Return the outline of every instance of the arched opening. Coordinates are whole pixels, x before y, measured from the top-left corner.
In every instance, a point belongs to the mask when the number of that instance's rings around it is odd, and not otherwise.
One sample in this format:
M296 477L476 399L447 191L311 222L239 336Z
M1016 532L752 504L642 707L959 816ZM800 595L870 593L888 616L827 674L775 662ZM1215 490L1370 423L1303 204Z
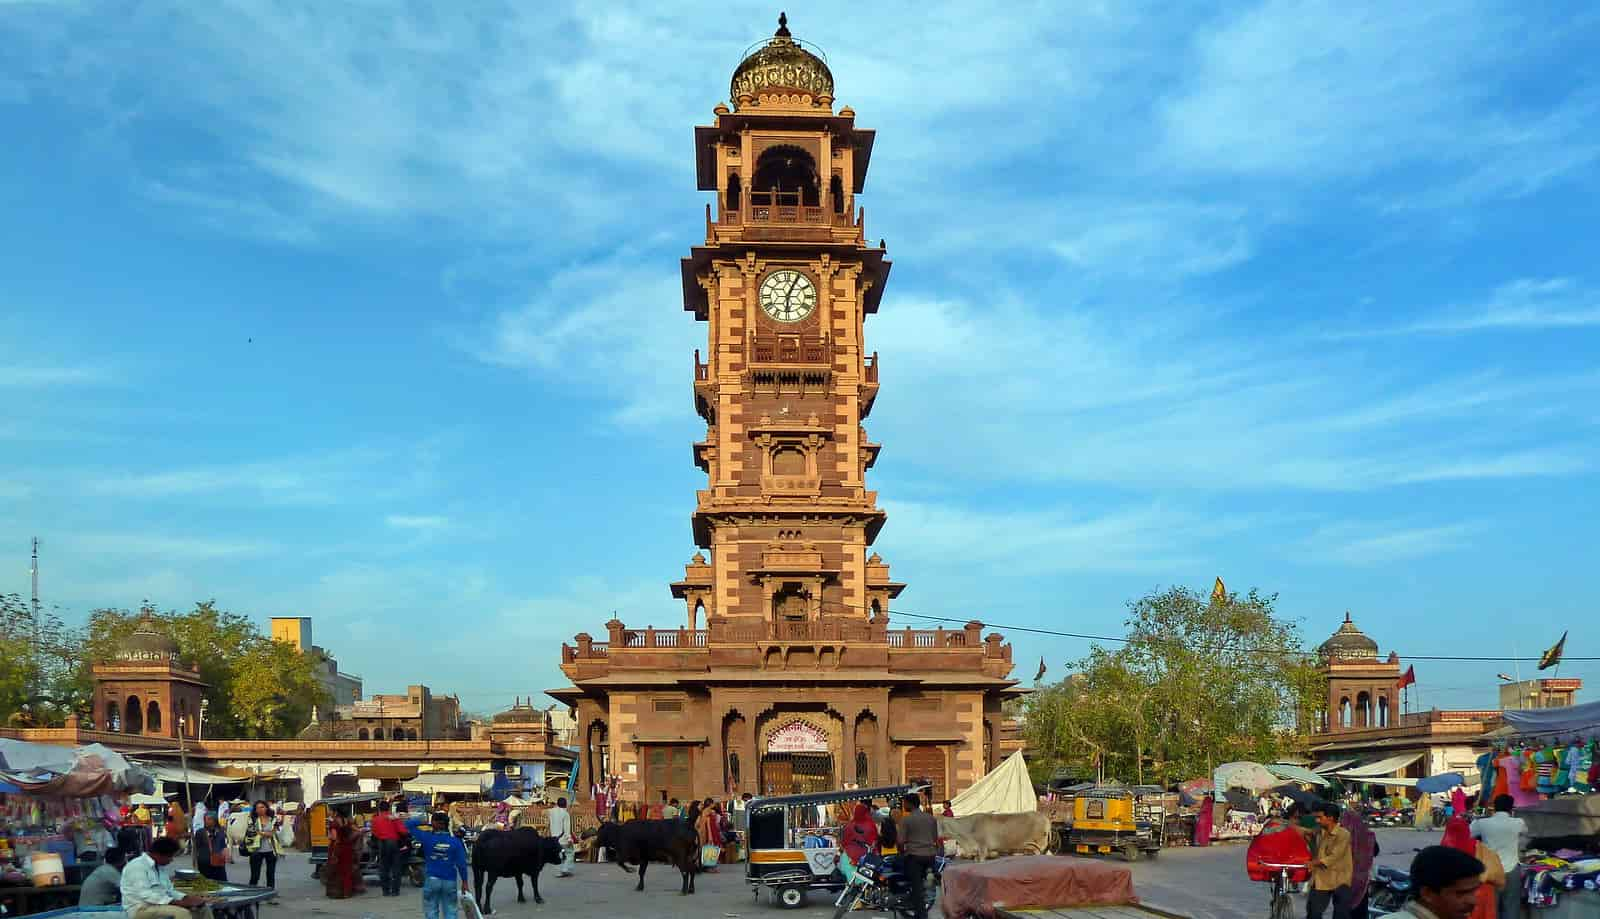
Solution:
M799 583L786 583L773 594L773 618L778 621L801 621L807 618L807 603L804 588Z
M844 190L842 177L836 173L832 177L830 183L830 197L832 204L832 213L841 215L844 211Z
M868 712L858 717L854 726L854 745L857 752L854 765L857 783L863 786L878 785L881 777L874 774L873 767L876 763L876 756L878 737L878 725L876 717Z
M870 608L871 618L874 620L881 618L881 604L879 600L875 598L870 602Z
M110 732L121 732L122 722L119 704L113 700L107 702L105 708L105 718L104 729Z
M375 728L372 733L372 740L384 740L384 729L380 728Z
M1356 698L1355 705L1355 719L1356 727L1363 728L1372 726L1371 714L1372 710L1371 696L1365 692L1359 692Z
M855 782L860 786L868 786L871 784L869 768L869 761L868 754L864 751L857 750L855 761Z
M727 753L727 776L726 783L730 791L739 787L741 772L740 768L741 766L739 753L736 751Z
M691 615L690 629L699 629L701 621L706 621L705 612L705 605L703 601L697 600L694 605L693 611Z
M806 457L803 451L797 447L790 446L777 449L772 456L772 471L774 476L790 476L795 477L804 476L807 471Z
M820 181L812 155L796 146L781 145L766 149L758 158L751 188L752 205L789 206L818 206Z
M141 701L138 697L132 696L128 698L125 709L124 723L126 732L134 734L143 733L143 713Z
M365 741L370 740L370 733L368 729L363 727L358 730L357 737L358 740Z
M738 212L742 205L742 186L740 176L736 173L730 173L728 177L725 204L726 211Z
M1352 727L1352 707L1349 697L1340 698L1339 707L1339 725L1344 728L1348 728Z
M996 761L994 727L992 722L985 720L983 732L983 755L986 772L991 771L997 766Z
M151 732L159 732L162 728L162 714L160 706L157 701L153 700L147 704L146 729Z
M408 741L416 741L418 738L418 732L414 729L407 729L405 733L405 739Z
M1378 721L1378 727L1386 727L1390 726L1391 716L1389 699L1381 695L1378 699L1377 709Z

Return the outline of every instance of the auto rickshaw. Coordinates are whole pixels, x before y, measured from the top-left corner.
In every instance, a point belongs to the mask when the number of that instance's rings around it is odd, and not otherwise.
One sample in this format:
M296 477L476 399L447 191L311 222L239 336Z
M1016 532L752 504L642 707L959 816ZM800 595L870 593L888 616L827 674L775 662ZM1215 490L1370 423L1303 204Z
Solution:
M1099 786L1077 792L1074 799L1073 823L1067 837L1068 850L1075 854L1107 854L1117 850L1129 861L1136 861L1142 852L1154 858L1161 850L1161 831L1165 812L1159 804L1148 804L1141 801L1140 789L1121 786Z
M746 878L758 900L763 889L771 892L775 903L788 910L804 906L808 890L842 891L847 882L840 870L839 834L842 826L835 816L836 805L865 801L894 801L927 786L902 785L752 799L747 806Z
M311 854L310 859L313 866L312 877L320 877L321 866L327 862L329 845L329 819L335 813L351 818L363 826L377 809L377 802L387 797L384 793L373 792L337 795L314 802L306 811L305 818Z

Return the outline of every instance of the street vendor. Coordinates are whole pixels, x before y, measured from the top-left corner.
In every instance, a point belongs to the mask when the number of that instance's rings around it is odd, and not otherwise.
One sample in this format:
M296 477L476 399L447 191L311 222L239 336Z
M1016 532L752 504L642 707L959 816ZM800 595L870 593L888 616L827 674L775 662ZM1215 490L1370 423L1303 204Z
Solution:
M171 864L179 849L177 841L168 837L161 837L152 842L147 852L128 863L122 873L120 887L123 907L130 919L190 919L193 911L209 904L212 900L201 896L180 894L173 885Z

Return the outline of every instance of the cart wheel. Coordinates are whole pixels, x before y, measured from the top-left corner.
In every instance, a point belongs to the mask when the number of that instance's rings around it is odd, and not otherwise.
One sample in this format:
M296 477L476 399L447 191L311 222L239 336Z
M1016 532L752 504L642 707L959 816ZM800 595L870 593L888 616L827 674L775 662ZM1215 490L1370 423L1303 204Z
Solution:
M1287 892L1280 892L1274 897L1270 913L1271 919L1297 919L1292 899Z
M784 909L794 909L802 907L806 901L805 891L800 887L791 885L779 888L776 894L777 903Z
M408 876L412 886L420 889L425 886L425 873L424 866L419 864L408 867Z
M1138 847L1134 845L1128 845L1123 848L1122 853L1126 861L1131 862L1135 862L1139 860L1140 851Z

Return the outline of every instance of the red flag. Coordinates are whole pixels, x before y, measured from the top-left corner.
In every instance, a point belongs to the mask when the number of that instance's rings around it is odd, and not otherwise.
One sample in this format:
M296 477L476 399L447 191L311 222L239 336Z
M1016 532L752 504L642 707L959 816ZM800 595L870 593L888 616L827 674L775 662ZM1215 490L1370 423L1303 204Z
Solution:
M1409 666L1396 685L1396 689L1403 689L1417 682L1417 678L1414 670L1414 666Z

